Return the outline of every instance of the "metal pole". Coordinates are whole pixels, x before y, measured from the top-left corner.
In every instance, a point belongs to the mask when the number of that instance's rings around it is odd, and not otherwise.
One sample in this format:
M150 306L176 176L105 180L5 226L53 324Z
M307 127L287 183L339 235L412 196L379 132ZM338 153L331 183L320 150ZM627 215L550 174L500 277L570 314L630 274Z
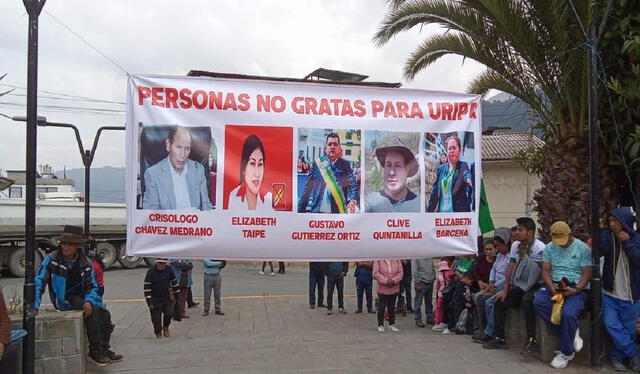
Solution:
M602 307L602 284L600 270L600 250L598 240L598 226L600 214L600 189L598 144L599 132L598 109L598 99L597 94L598 88L597 65L597 42L596 28L593 23L589 28L589 40L590 46L588 59L589 63L588 75L589 95L589 106L588 110L589 130L590 179L591 195L591 230L593 263L591 283L592 300L591 321L591 364L595 367L601 367L603 355L603 321L601 317Z
M25 208L25 275L23 293L24 300L23 309L23 327L28 333L23 342L22 370L24 374L34 374L35 344L35 287L34 282L35 278L36 226L36 216L35 201L36 197L37 139L37 89L38 67L38 18L46 0L36 1L23 0L23 3L28 14L28 61L27 84L27 117L26 140L26 185Z
M83 162L85 170L84 177L85 178L84 185L84 235L86 236L90 235L90 178L91 154L90 150L86 150L83 155Z

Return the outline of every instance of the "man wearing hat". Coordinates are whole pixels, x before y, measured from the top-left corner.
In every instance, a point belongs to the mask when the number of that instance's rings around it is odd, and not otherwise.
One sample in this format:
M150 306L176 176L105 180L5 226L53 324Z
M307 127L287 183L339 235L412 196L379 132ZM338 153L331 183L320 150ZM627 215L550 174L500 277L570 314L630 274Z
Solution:
M592 256L590 250L586 244L572 235L569 225L562 221L557 221L551 227L552 241L545 248L543 257L542 278L545 286L536 293L534 300L534 309L541 318L549 323L555 333L560 336L560 351L550 364L555 368L564 368L583 347L583 341L580 337L579 324L579 316L584 308L587 296L584 290L587 286L591 277ZM564 301L562 309L560 325L551 324L551 315L554 302L551 298L557 294L562 294Z
M365 208L367 212L420 212L420 200L416 194L407 188L407 179L416 175L418 171L418 164L413 153L396 137L393 144L375 149L375 155L383 169L383 188L379 191L368 194L365 200Z
M98 291L98 287L92 268L92 261L84 255L81 250L84 242L88 239L82 235L82 228L74 226L65 226L62 234L56 238L60 244L60 249L53 252L44 258L37 273L35 281L35 301L34 308L39 311L44 290L48 284L50 298L54 307L59 311L82 310L89 343L89 357L97 364L102 366L122 360L122 356L116 354L109 349L110 336L113 330L106 308Z
M149 309L156 338L169 337L170 333L169 328L172 318L174 302L172 300L176 300L176 295L180 292L174 271L169 267L167 258L158 258L153 266L149 268L144 280L144 295Z

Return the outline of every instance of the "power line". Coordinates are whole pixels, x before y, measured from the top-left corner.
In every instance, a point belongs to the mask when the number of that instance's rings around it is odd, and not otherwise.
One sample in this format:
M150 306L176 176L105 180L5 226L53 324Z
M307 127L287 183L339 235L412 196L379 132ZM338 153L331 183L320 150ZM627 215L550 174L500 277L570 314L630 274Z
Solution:
M101 102L117 104L127 104L124 102L118 101L114 101L102 99L98 99L84 96L71 95L67 94L44 90L38 90L38 92L72 98L89 100L93 100L97 102ZM10 84L0 83L0 86L5 86L9 87L23 90L27 90L26 87L14 85Z
M49 12L45 10L43 11L63 27L78 38L95 51L97 52L110 62L117 67L127 75L131 74L119 64L104 53L96 47L94 46L84 38L76 32L72 30L64 23Z
M38 99L55 100L62 100L76 102L89 102L94 103L115 104L119 104L124 105L127 103L122 102L118 102L105 100L91 99L70 98L64 97L58 97L54 96L38 95ZM7 93L6 96L26 97L27 95L25 94Z

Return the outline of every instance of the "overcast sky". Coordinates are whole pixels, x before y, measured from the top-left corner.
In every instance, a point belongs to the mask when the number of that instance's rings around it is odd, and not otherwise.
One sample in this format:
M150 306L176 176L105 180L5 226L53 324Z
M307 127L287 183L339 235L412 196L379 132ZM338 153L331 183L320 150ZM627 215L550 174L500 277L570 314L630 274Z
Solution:
M412 83L402 80L402 68L409 53L430 33L438 31L432 27L416 28L397 37L382 48L375 47L371 40L386 11L383 0L240 0L178 1L158 0L116 1L48 0L40 17L38 89L59 94L119 102L125 102L126 74L54 20L53 16L131 73L185 75L191 69L231 73L301 78L320 67L370 75L369 80L403 83L404 87L464 92L470 80L483 70L479 64L456 57L447 57L423 71ZM75 123L79 128L85 144L90 144L97 128L102 125L124 125L124 105L89 101L41 92L40 95L57 99L39 99L39 113L50 121ZM0 83L0 93L10 88L1 84L26 87L27 35L27 16L21 0L3 0L0 13L0 74L8 74ZM72 130L40 128L38 132L38 163L49 163L56 170L82 167ZM25 125L0 117L0 169L25 169ZM93 166L125 166L124 133L103 134ZM26 115L24 89L16 89L12 94L0 98L0 113L8 115ZM62 108L45 108L44 105L56 107L79 107L81 111Z

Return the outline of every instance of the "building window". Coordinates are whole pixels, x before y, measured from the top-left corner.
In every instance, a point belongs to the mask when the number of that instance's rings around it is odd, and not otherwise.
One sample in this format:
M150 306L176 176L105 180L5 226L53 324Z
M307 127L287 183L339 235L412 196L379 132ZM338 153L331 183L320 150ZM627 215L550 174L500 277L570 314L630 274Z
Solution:
M22 188L20 187L10 187L9 190L9 198L22 198Z
M39 195L40 193L57 192L58 192L58 188L56 187L36 187L36 194Z

